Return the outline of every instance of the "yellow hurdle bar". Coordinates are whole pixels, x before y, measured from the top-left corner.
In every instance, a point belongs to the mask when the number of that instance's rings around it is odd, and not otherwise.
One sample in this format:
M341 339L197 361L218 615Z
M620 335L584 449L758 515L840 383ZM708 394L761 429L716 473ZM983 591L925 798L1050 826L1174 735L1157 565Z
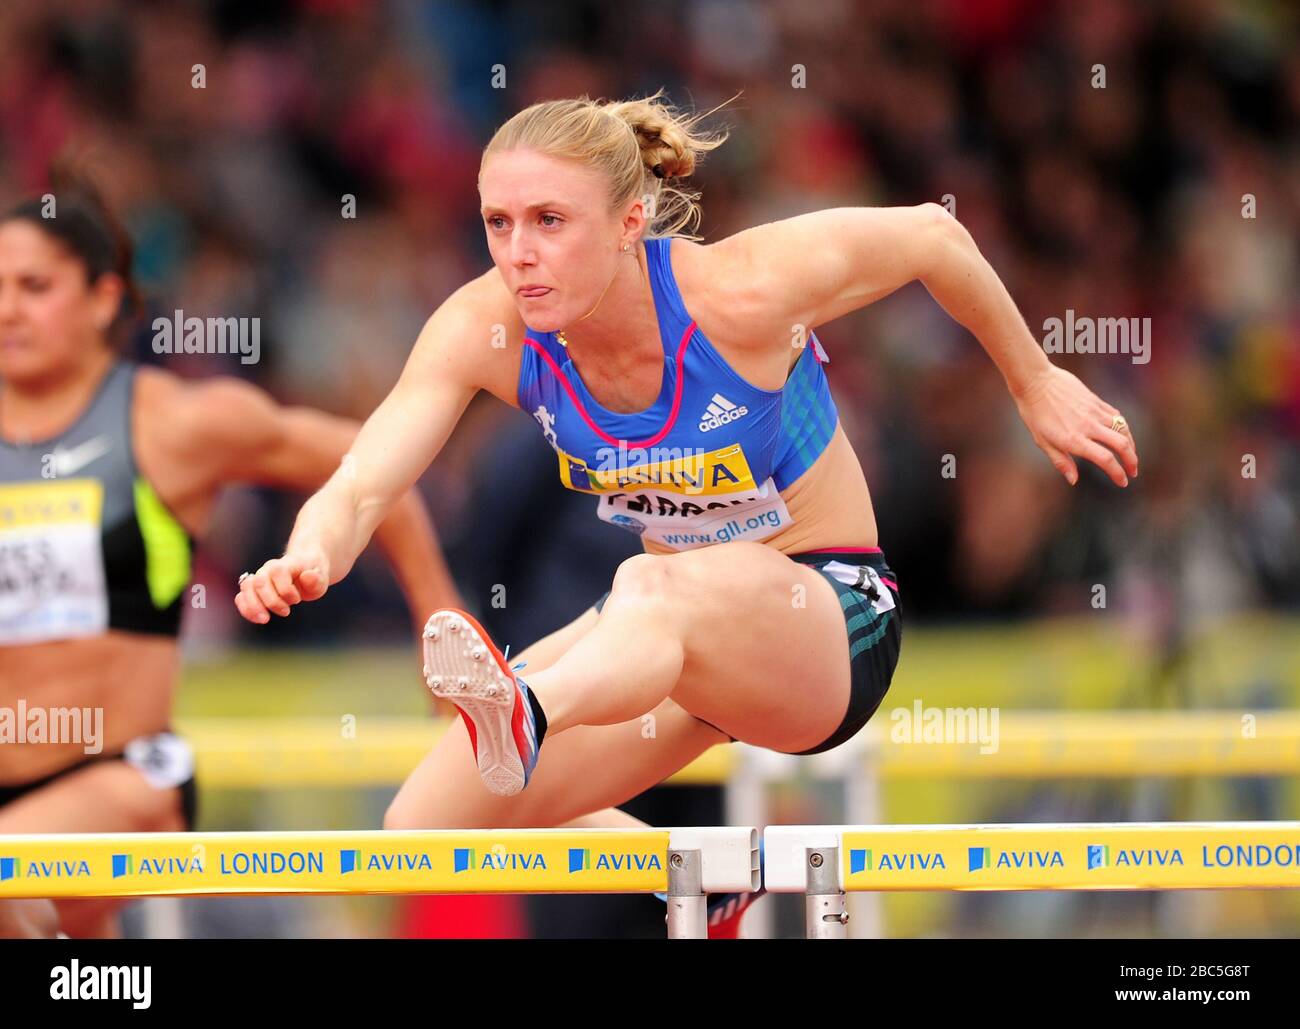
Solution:
M1300 888L1300 821L1270 822L1009 824L828 827L769 826L765 832L767 889L777 892L803 892L806 881L806 847L838 846L843 891L1134 890Z
M1020 712L999 717L996 750L969 734L952 739L951 725L932 742L923 717L915 720L910 741L896 740L889 709L883 709L858 741L883 777L1008 778L1087 775L1101 777L1200 775L1226 776L1300 774L1300 712L1269 713L1116 711L1093 713ZM195 746L198 778L204 789L391 786L405 779L445 730L449 721L365 716L346 735L337 719L193 719L181 721L180 730ZM672 784L725 783L736 769L741 752L735 746L714 747L666 782ZM814 763L800 762L811 771Z
M505 831L333 832L0 835L0 897L87 897L234 894L643 893L667 891L669 830L532 830Z

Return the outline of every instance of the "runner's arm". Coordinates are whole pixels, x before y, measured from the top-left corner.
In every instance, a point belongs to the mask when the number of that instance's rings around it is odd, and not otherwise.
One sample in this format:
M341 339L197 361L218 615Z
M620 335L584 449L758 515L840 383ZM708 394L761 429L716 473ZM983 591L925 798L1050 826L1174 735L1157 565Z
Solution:
M884 297L914 280L920 281L945 311L974 335L1000 371L1034 440L1071 485L1079 480L1071 455L1084 457L1101 467L1120 487L1138 472L1138 457L1131 432L1120 433L1111 426L1119 412L1070 373L1051 364L1006 289L965 228L939 204L927 203L911 207L829 209L756 227L718 243L715 260L724 280L743 299L732 307L744 312L748 332L736 334L783 346L804 335L797 327L809 330Z
M353 443L322 487L305 503L298 516L283 557L270 561L243 583L235 603L244 616L255 622L268 621L268 611L286 616L292 604L321 597L327 587L345 576L376 530L441 450L479 386L473 348L465 341L480 334L474 305L459 291L435 312L420 334L397 384L361 427Z

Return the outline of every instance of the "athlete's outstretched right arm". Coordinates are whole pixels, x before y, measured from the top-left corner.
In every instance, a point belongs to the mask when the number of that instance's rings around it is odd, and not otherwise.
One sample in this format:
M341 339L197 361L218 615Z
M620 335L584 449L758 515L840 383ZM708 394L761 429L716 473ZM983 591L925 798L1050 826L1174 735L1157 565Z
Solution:
M350 450L328 481L301 508L283 557L269 561L242 583L235 604L246 619L264 623L271 613L287 615L292 604L316 599L347 574L381 522L439 453L471 399L484 383L485 363L501 357L483 353L488 343L487 327L494 316L482 301L485 293L480 279L451 296L427 321L394 388L363 425Z

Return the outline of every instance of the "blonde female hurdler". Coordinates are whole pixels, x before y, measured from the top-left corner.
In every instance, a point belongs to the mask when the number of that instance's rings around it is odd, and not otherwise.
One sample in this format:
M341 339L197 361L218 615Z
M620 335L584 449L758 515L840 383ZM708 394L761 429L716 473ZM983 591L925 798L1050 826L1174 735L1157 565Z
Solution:
M336 475L303 507L285 552L243 582L236 602L243 616L262 623L341 580L385 513L434 459L477 390L533 414L553 449L564 486L591 493L599 517L642 535L646 552L620 564L609 592L575 621L530 646L512 667L473 618L451 608L433 613L425 630L425 675L433 692L456 703L464 721L440 740L392 801L386 828L578 826L613 827L642 824L612 808L667 778L714 744L736 739L782 752L815 754L856 734L883 700L899 654L898 580L883 560L868 485L837 417L823 368L827 356L809 331L919 279L942 307L976 337L1000 370L1031 437L1072 485L1079 477L1072 455L1097 463L1121 487L1139 470L1135 444L1117 410L1046 359L1006 290L963 227L940 206L832 209L755 227L707 246L682 236L698 219L697 195L679 187L700 154L721 144L656 97L625 102L562 100L531 105L500 128L484 151L478 183L493 268L451 294L427 322L394 389L367 421L352 448L354 476Z

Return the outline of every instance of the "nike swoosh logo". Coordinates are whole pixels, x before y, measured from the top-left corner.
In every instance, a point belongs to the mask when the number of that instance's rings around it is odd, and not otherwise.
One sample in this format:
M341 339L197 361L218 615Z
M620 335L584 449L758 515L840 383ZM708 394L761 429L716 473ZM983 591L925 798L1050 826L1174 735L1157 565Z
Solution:
M110 437L101 434L74 447L65 449L56 447L53 455L55 475L60 477L74 474L89 464L108 453L112 448L112 441Z

